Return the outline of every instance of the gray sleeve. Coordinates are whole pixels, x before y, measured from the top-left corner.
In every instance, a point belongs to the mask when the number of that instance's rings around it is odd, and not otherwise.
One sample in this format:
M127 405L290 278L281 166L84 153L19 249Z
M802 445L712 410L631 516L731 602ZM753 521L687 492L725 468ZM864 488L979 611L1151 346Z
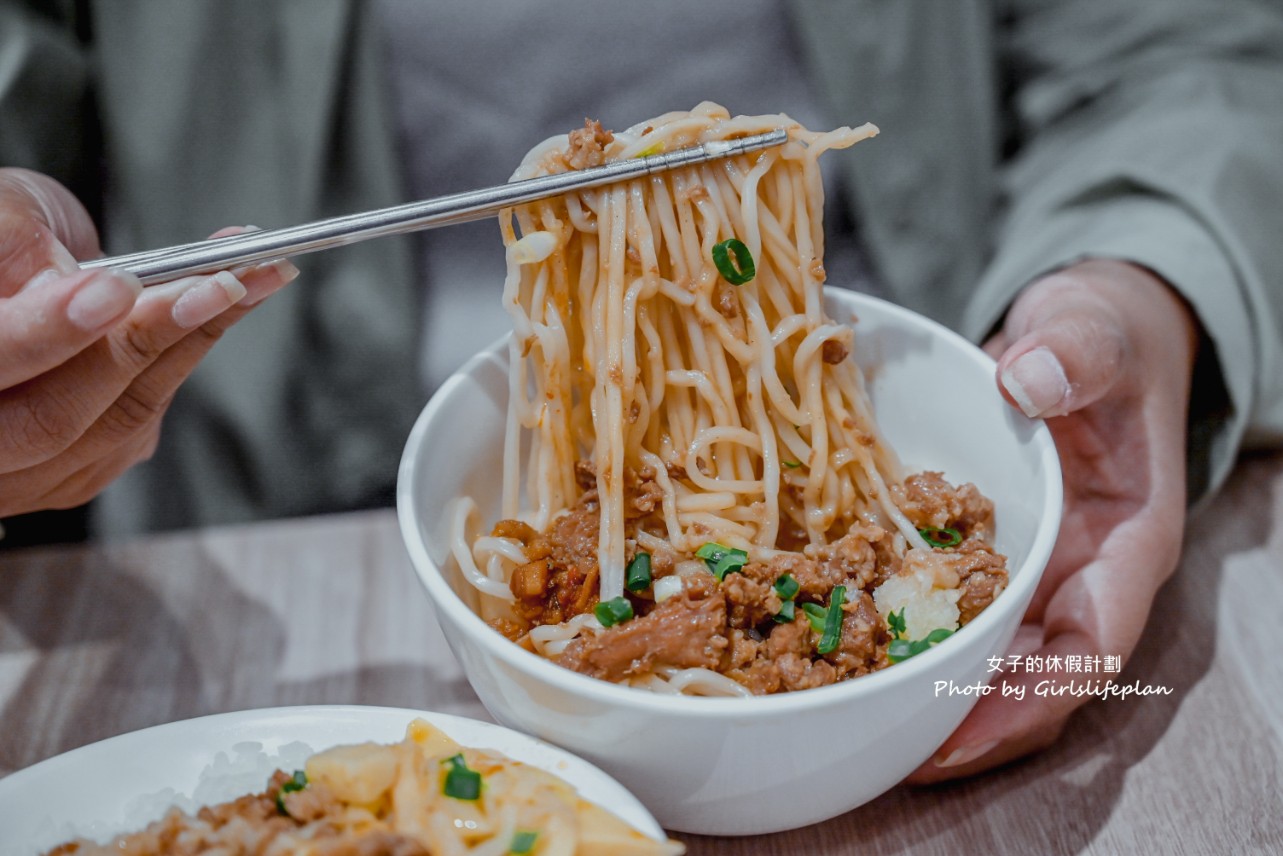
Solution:
M23 166L52 176L71 186L91 164L94 143L92 129L91 58L76 36L74 13L58 14L57 9L72 4L50 3L37 4L0 0L0 118L0 166Z
M1235 451L1245 439L1283 440L1283 205L1283 8L1249 0L1174 0L1162 4L1108 0L1083 0L1070 4L1019 3L1006 31L1005 59L1021 78L1012 101L1020 146L1003 171L1001 192L1009 204L996 243L998 249L964 317L964 331L977 338L996 323L1019 290L1041 274L1089 256L1129 260L1155 271L1175 287L1198 314L1220 367L1230 406L1227 414L1198 414L1217 421L1193 436L1205 438L1206 483L1214 487L1230 469ZM1199 490L1197 474L1192 473L1192 493Z

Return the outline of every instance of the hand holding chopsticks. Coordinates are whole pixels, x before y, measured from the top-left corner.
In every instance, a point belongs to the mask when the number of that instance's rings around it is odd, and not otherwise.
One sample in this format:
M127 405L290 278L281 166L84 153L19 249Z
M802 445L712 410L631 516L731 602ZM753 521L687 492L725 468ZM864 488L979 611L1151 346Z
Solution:
M288 262L250 267L236 275L223 271L144 290L136 277L114 269L80 270L73 255L96 255L99 246L91 219L73 195L50 177L19 169L0 169L0 519L50 508L71 508L87 502L116 476L155 449L162 418L177 389L222 334L261 300L284 285L297 271Z

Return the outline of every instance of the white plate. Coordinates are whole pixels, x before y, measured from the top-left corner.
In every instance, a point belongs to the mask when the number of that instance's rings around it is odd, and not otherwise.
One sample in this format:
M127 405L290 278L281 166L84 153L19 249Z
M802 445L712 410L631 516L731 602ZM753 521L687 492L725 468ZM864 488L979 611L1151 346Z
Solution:
M81 834L99 841L143 826L165 813L165 805L193 794L200 777L222 754L223 771L231 768L244 753L259 750L295 766L308 754L300 742L314 752L338 745L371 741L386 743L401 741L408 723L416 717L427 720L464 746L494 750L562 777L586 797L646 834L662 839L661 827L635 797L598 768L553 745L497 725L455 716L404 709L349 706L311 706L246 711L208 716L144 729L76 749L0 779L0 854L33 855ZM200 795L207 802L223 801L262 788L266 782L258 772L242 774L236 782L230 776L216 793ZM144 804L153 808L148 817L129 817Z

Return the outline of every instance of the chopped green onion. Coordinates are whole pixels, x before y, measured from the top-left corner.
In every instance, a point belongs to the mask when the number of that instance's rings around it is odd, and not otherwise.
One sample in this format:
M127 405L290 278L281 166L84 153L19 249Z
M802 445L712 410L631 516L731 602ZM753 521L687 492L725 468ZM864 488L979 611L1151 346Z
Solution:
M811 603L803 603L801 608L806 616L814 631L820 633L824 633L827 610L823 607L817 604Z
M938 644L951 636L954 631L946 628L939 628L932 631L925 637L925 641L930 645Z
M938 548L954 547L962 541L961 533L956 529L949 528L919 528L918 532L929 545Z
M521 856L532 853L539 834L537 831L517 831L513 836L509 848L509 853Z
M795 598L801 586L791 574L786 573L777 578L774 584L774 590L782 600L791 600Z
M795 469L801 467L801 463L802 462L798 461L787 460L782 462L783 466L790 469Z
M780 611L773 616L775 623L788 623L794 621L796 616L796 609L795 598L800 589L800 585L791 574L786 573L777 578L773 586L774 590L781 600L782 604Z
M841 638L841 631L843 614L842 607L845 600L846 587L838 584L832 591L823 630L822 636L817 648L819 654L828 654L837 648Z
M664 140L658 142L637 153L636 158L643 158L663 152L665 148Z
M704 560L709 569L719 581L724 580L726 573L740 571L748 561L748 554L741 549L731 548L712 541L703 545L696 551L695 555Z
M912 656L918 652L913 649L913 643L908 640L897 638L890 643L887 653L888 659L893 663L898 663Z
M652 584L651 557L649 553L638 552L626 568L626 581L625 586L629 591L636 592L644 591Z
M900 639L907 628L904 616L904 607L898 612L892 612L887 615L887 625L894 639Z
M460 800L475 801L480 797L482 782L481 773L468 768L461 752L441 762L449 766L443 785L443 794L449 797Z
M632 618L634 614L632 606L626 597L621 596L610 600L599 602L594 609L594 613L600 623L605 627L610 627Z
M284 783L277 793L275 801L278 812L283 815L290 815L284 803L284 796L289 793L303 790L307 786L308 782L306 774L303 770L296 770L293 774L291 778Z
M827 654L836 649L840 641L843 615L842 606L845 601L846 586L840 585L834 587L830 596L829 607L824 607L810 603L802 604L801 608L806 615L814 631L822 635L817 647L817 651L822 654Z
M712 249L712 259L722 277L732 285L742 285L752 280L755 275L755 265L750 252L743 242L732 237L715 245ZM731 260L730 255L734 254L734 265Z
M897 663L923 652L951 636L954 631L946 628L939 628L932 631L923 639L912 641L898 638L891 642L888 648L888 659L893 663Z

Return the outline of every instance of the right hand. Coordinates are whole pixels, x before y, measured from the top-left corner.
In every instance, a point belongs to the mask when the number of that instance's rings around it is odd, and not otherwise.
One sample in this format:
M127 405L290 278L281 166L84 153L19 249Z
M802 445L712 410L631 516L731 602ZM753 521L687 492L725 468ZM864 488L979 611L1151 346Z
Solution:
M1045 661L1079 658L1084 671L1014 669L994 677L1001 691L984 695L936 755L909 778L918 784L974 774L1046 747L1057 739L1072 713L1094 696L1072 691L1073 683L1102 685L1116 677L1099 665L1113 656L1121 667L1138 643L1158 591L1177 566L1185 524L1187 411L1199 337L1197 316L1173 288L1148 269L1119 260L1088 259L1031 283L1014 302L1001 330L985 347L998 361L998 380L1005 395L1028 416L1045 418L1056 443L1064 478L1064 510L1056 546L1008 654Z
M150 456L158 439L161 419L176 390L218 338L254 305L294 278L298 271L287 262L260 265L229 273L191 277L144 291L135 276L111 270L81 271L75 261L100 256L97 234L87 212L65 188L46 176L25 170L4 168L0 170L0 518L38 510L73 507L86 502L131 465Z

